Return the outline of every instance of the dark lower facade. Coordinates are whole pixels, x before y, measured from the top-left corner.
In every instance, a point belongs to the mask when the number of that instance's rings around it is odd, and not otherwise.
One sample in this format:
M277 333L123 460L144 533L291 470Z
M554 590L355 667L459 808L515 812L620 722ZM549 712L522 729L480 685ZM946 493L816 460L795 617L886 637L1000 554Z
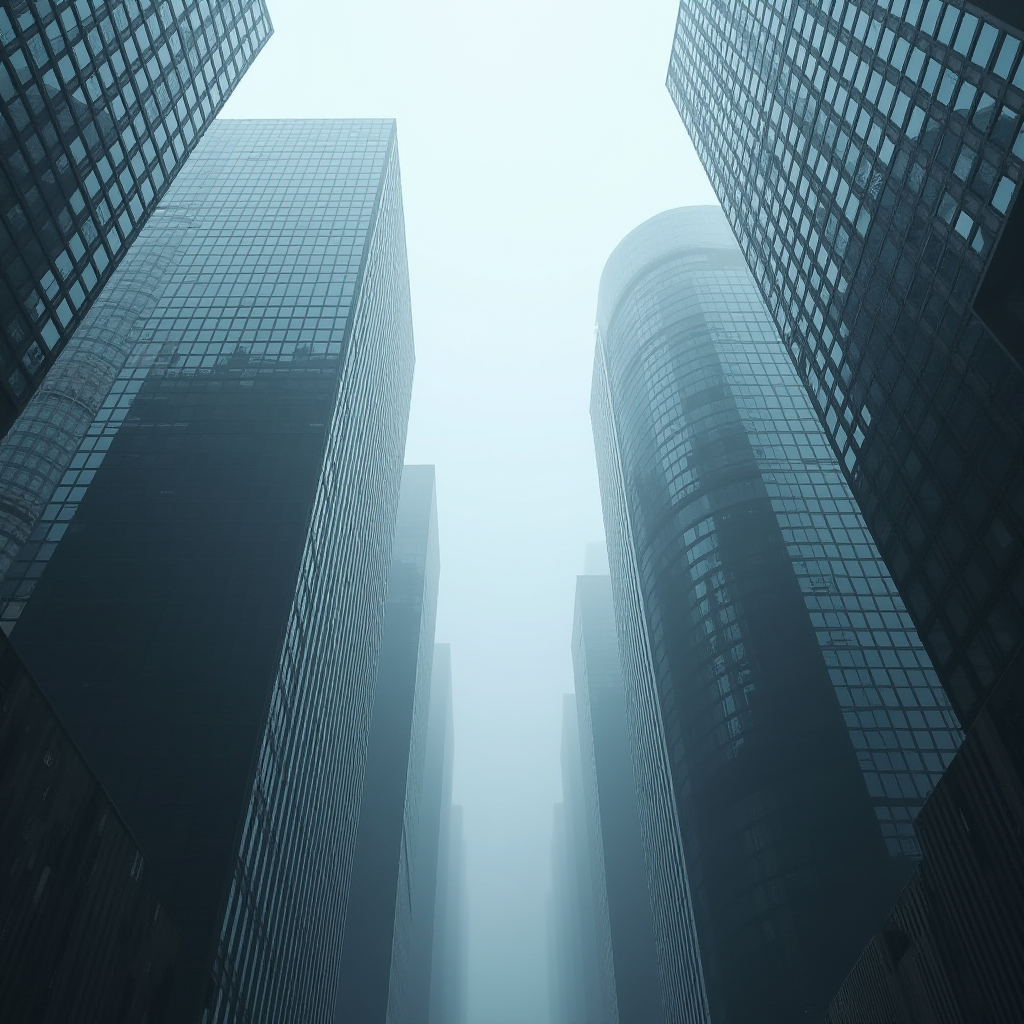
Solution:
M451 652L449 644L435 644L432 661L430 695L419 800L408 800L409 814L418 813L419 825L415 844L408 843L414 862L410 871L411 892L405 976L400 998L392 999L390 1019L399 1024L428 1024L435 988L441 989L446 952L439 937L441 922L445 915L444 894L444 875L451 817L454 732L451 684Z
M915 823L923 858L907 888L854 967L825 1015L825 1024L1012 1024L1024 1019L1024 773L1024 675L1019 664L991 695L944 776Z
M52 4L43 0L17 0L0 8L0 437L10 427L94 302L201 137L272 32L264 0L232 0L212 6L205 0L143 5L102 0L91 4Z
M180 935L151 885L143 853L9 641L0 634L0 851L0 1019L50 1024L73 1020L118 1021L127 1024L171 1024L165 1011L177 964Z

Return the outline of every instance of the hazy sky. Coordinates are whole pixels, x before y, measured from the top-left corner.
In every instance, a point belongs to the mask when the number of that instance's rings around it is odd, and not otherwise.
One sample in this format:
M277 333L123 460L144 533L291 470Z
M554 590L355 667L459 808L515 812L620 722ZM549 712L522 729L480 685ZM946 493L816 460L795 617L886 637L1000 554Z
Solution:
M569 648L575 575L582 570L584 544L603 535L588 409L596 292L604 260L624 234L663 208L716 201L664 87L677 1L655 0L268 0L276 33L225 108L228 117L397 117L418 363L406 461L436 464L442 565L438 639L452 643L456 734L455 799L465 805L470 909L469 1024L543 1024L548 1018L544 904L549 884L551 805L560 798L558 739L561 693L573 689Z

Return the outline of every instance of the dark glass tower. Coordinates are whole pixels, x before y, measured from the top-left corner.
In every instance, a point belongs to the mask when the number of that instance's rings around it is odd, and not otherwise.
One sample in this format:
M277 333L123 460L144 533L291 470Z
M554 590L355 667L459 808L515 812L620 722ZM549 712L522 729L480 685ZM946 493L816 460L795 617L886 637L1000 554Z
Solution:
M422 835L421 808L432 695L431 685L439 562L433 466L405 466L388 588L385 622L368 744L352 879L352 890L345 928L335 1020L382 1024L408 1020L414 958L414 917L427 882L419 877L419 841Z
M999 678L1010 670L1024 632L1024 296L1019 269L1024 255L1024 206L1016 198L1024 168L1024 71L1020 5L993 0L978 7L935 0L810 0L742 5L714 0L681 4L667 85L725 210L754 277L838 457L862 512L960 717L968 725Z
M227 121L213 125L139 239L145 251L173 253L137 322L109 340L123 359L89 423L38 437L66 466L4 583L4 627L139 844L152 885L182 935L177 978L167 1012L169 1021L294 1021L327 1020L334 1004L398 497L414 359L395 126L392 121ZM114 278L92 310L116 325L118 308L141 300L132 278ZM69 347L61 365L73 368L78 355Z
M272 32L264 0L175 0L95 0L91 3L52 3L47 0L15 0L0 7L0 397L0 436L8 429L75 330L202 135Z
M608 261L600 287L593 415L624 678L659 950L669 1019L702 1019L676 1005L672 986L696 1000L691 963L673 959L672 942L698 950L713 1022L785 1021L821 1014L858 950L905 883L919 854L911 822L958 746L958 726L899 596L873 544L807 397L766 312L720 209L707 207L662 213L628 235ZM671 795L677 812L685 872L675 859L661 806L646 806L644 774L659 766L659 755L668 764L654 784ZM666 929L656 904L673 892L676 905L692 907L693 935L679 939Z
M620 1024L655 1024L664 1019L653 923L628 734L610 577L592 573L578 577L572 645L583 777L593 862L601 866L595 874L604 888L595 898L606 903L615 998Z

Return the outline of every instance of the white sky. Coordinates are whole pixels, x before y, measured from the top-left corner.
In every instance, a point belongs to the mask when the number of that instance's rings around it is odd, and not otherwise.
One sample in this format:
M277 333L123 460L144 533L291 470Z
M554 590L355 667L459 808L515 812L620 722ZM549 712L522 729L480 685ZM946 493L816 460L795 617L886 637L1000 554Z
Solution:
M625 233L662 209L716 201L664 87L677 1L662 0L268 0L276 33L225 108L228 117L397 117L418 360L406 461L437 465L442 571L437 638L452 643L456 732L455 799L465 805L470 912L469 1024L542 1024L549 1019L545 903L549 885L551 805L561 797L558 745L561 693L572 689L570 642L575 575L582 570L584 544L603 535L588 407L597 285L605 259Z

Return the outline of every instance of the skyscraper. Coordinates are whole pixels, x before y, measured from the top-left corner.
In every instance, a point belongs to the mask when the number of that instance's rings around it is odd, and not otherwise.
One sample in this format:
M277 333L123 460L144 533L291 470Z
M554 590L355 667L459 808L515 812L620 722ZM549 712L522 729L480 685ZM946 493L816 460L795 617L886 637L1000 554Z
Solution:
M637 228L614 250L601 279L592 410L620 645L659 950L669 1019L702 1020L696 967L671 951L681 945L699 956L712 1021L787 1021L822 1012L864 941L908 878L919 853L911 822L957 748L958 725L751 278L719 208L705 207L665 212ZM693 917L690 936L673 934L656 904L668 894ZM648 801L651 788L671 795L677 816L683 864L677 861L663 806ZM676 992L690 995L691 1008L678 1006Z
M1024 242L1024 207L1016 199L1024 169L1024 68L1019 5L995 0L979 6L934 0L746 2L681 3L668 77L669 90L712 181L754 277L849 481L852 490L961 720L968 726L999 678L1010 670L1024 634L1024 322L1019 270Z
M601 866L595 873L604 890L594 898L605 901L616 1005L620 1024L653 1024L664 1019L653 922L630 751L611 588L610 576L595 573L577 577L572 646L584 789L593 860Z
M308 1022L333 1010L397 506L414 359L395 125L392 121L228 121L213 125L139 239L144 248L174 253L128 338L110 338L124 358L90 424L40 439L65 459L66 471L42 504L32 534L4 582L4 627L140 846L151 884L181 934L176 982L168 1004L168 1020ZM92 310L103 316L123 302L115 276ZM128 278L129 305L139 293Z
M52 4L43 0L25 0L0 7L0 266L0 436L8 429L73 333L210 123L272 32L264 0L179 0L173 4L154 0L95 0L90 4Z
M388 587L384 633L378 667L352 875L352 893L345 925L345 941L341 954L336 1020L383 1024L407 1020L414 934L413 919L425 880L418 878L421 803L432 697L431 687L439 562L433 466L405 466Z

